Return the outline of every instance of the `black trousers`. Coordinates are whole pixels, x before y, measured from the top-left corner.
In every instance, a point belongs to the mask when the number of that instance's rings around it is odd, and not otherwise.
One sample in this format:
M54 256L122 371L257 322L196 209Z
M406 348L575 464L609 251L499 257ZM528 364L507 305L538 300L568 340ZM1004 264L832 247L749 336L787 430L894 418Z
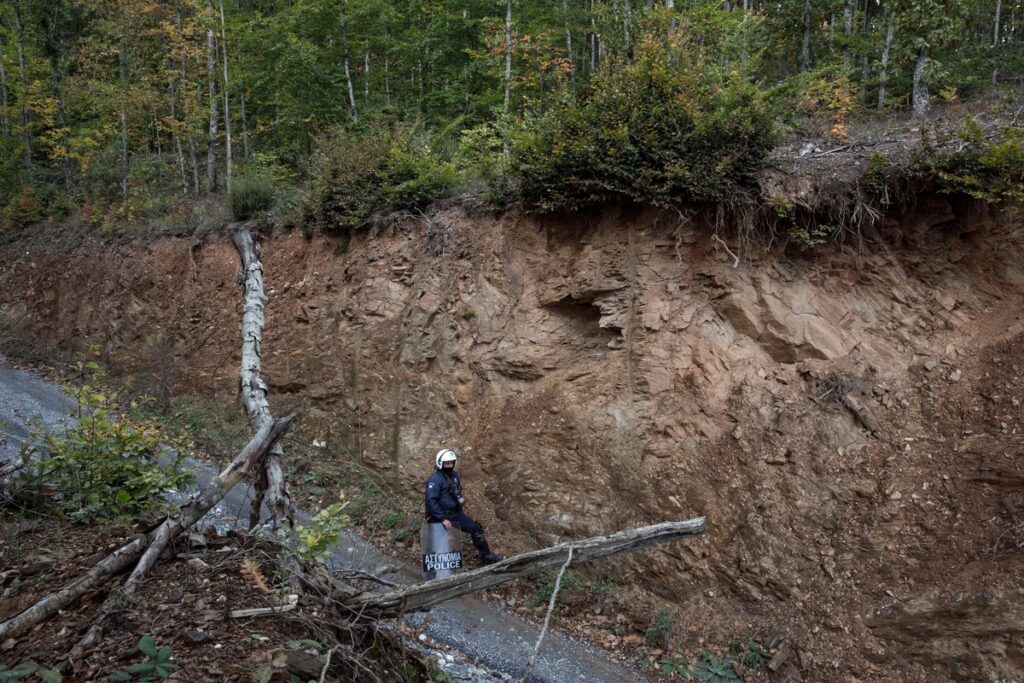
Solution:
M447 517L454 527L465 533L470 534L474 546L481 556L485 556L490 554L489 546L484 535L484 530L482 526L463 512L460 512Z

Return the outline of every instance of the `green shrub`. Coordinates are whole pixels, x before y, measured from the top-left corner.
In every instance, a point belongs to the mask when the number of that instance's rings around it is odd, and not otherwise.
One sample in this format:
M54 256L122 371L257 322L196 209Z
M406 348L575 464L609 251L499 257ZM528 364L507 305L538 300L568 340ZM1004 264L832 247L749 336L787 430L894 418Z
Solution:
M326 231L348 232L364 225L375 211L423 208L440 197L460 181L454 165L441 159L426 142L416 137L414 129L397 129L377 122L358 132L340 130L319 139L311 161L306 206L307 219Z
M114 682L147 683L154 683L165 679L174 671L179 668L175 662L171 661L172 649L168 646L157 648L154 636L146 635L139 639L138 650L147 657L141 662L131 665L125 670L110 675L107 680Z
M300 540L299 552L304 557L321 562L325 561L331 554L331 548L338 539L349 521L349 516L345 511L348 501L340 501L324 508L313 517L311 526L298 525L296 530Z
M233 180L227 199L229 208L234 219L238 221L246 220L268 210L273 206L275 197L274 181L271 175L265 171L254 170L241 175Z
M577 209L608 200L624 198L656 206L672 206L687 202L719 200L736 184L751 181L775 143L773 117L769 105L754 86L738 77L704 68L699 50L676 33L667 43L650 40L639 47L636 60L609 75L600 76L576 98L566 96L546 114L524 121L513 137L511 164L523 200L539 210Z
M965 123L960 135L963 147L959 151L947 154L932 154L928 162L933 165L942 190L949 192L963 192L975 198L993 203L1006 202L1018 204L1024 202L1024 130L1017 128L1005 128L994 141L987 139L979 125L969 119Z
M129 414L119 415L116 410L117 393L107 390L102 374L94 362L79 362L78 370L90 381L70 391L77 402L77 422L68 426L42 426L23 448L24 467L19 473L23 495L36 504L56 497L63 512L77 520L115 519L128 520L168 507L161 494L165 490L184 487L192 482L192 475L184 463L183 442L170 436L155 420L145 417L134 402Z

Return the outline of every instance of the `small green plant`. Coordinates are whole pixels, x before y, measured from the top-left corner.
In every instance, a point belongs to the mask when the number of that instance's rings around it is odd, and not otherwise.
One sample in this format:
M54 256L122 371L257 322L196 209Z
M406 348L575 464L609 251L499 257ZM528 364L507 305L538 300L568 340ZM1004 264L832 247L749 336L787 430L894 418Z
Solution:
M80 360L76 366L83 383L69 390L77 403L77 421L69 426L42 425L22 448L23 467L19 476L32 502L38 506L56 495L61 509L75 520L86 521L105 519L130 520L165 508L167 504L160 494L169 489L180 489L191 483L194 478L184 463L185 441L172 436L155 420L144 415L139 404L133 401L127 413L118 413L117 393L108 387L105 376L95 362Z
M296 528L301 544L298 550L303 557L321 562L325 561L330 555L330 548L337 540L350 520L347 511L348 501L340 501L324 508L314 516L310 526L299 525Z
M32 661L26 663L20 664L12 668L0 663L0 683L20 683L27 680L30 676L34 675L43 683L61 683L62 679L62 675L57 670L45 668Z
M739 656L739 660L743 665L753 669L759 669L766 668L772 657L771 651L761 643L755 639L751 638L744 648L737 644L735 648L736 652Z
M645 642L648 646L667 647L669 638L673 629L677 622L676 609L669 605L663 605L658 612L645 634Z
M684 658L668 658L658 661L658 669L660 673L667 674L676 674L681 676L686 679L692 678L693 674L693 670L689 661Z
M741 679L735 670L732 658L719 659L715 654L708 652L702 652L693 670L693 678L704 683L741 683Z
M240 176L234 180L228 195L228 204L233 217L237 220L246 220L268 210L273 206L275 195L274 182L272 176L264 171L254 170Z
M166 679L179 666L171 660L172 650L170 646L157 647L154 637L147 635L140 638L138 645L138 650L147 657L141 662L132 665L122 671L109 675L108 680L112 682L150 683Z
M865 182L868 187L875 189L884 188L887 182L891 166L887 157L881 153L875 152L870 156L865 174Z
M461 318L466 321L469 321L475 318L476 314L472 308L467 308L462 311Z
M553 572L546 572L539 575L538 580L537 591L531 602L532 606L546 605L549 601L554 590L557 575ZM570 569L565 572L562 578L559 589L560 593L564 593L577 590L586 585L586 579L577 571Z

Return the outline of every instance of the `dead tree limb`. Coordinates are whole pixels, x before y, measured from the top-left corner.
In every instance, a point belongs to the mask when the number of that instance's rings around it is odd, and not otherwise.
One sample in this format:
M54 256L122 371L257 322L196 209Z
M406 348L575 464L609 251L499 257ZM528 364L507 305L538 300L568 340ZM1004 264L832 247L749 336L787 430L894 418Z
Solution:
M263 280L263 270L258 247L252 237L249 223L239 227L232 235L233 242L241 258L242 282L244 297L242 325L242 353L239 392L253 431L258 431L264 424L273 420L268 400L268 387L260 377L262 336L264 323L264 312L267 301ZM282 465L283 447L277 442L265 457L262 470L257 478L256 493L250 516L250 529L259 523L262 504L265 501L270 512L273 529L292 531L294 524L294 507L287 490Z
M335 594L335 607L347 611L349 618L355 621L394 617L401 613L424 610L442 602L559 566L572 547L572 564L590 561L598 558L640 550L656 544L688 536L702 535L706 530L705 518L701 517L686 521L668 522L616 533L611 535L573 541L511 557L492 565L403 588L379 593L363 593L348 596Z
M528 683L532 671L534 667L547 631L549 627L551 618L555 607L563 576L570 565L572 561L574 547L570 545L565 562L562 565L557 575L555 583L550 598L542 628L539 634L533 650L525 668L524 673L521 679L521 683Z
M113 552L65 587L46 596L30 607L0 624L0 642L17 636L69 606L112 576L124 572L145 555L148 565L139 562L132 576L136 582L159 557L159 552L145 553L157 538L166 538L168 542L174 535L198 521L234 487L291 425L294 415L264 425L232 462L197 494L153 531L139 536Z

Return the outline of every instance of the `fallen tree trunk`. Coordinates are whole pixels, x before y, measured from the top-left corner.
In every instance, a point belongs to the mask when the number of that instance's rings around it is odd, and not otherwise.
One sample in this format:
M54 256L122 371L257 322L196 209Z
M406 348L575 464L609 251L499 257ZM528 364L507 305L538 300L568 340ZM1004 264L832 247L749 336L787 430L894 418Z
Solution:
M161 539L166 543L182 530L197 522L234 487L267 451L291 426L294 415L279 420L265 424L231 463L196 495L152 531L137 537L112 553L64 588L48 595L10 619L0 623L0 642L16 636L67 607L97 587L110 577L125 571L139 560L130 580L134 583L154 564L160 551L146 553L147 548L155 546L154 541Z
M258 245L253 240L249 225L245 224L233 232L232 239L241 259L241 271L244 296L242 324L242 353L239 392L251 426L254 432L273 419L268 400L268 387L260 377L262 336L267 298L264 290L263 271ZM250 516L250 530L258 524L264 499L270 512L273 529L292 531L294 524L294 507L287 490L282 463L284 452L281 443L276 443L267 454L256 482L256 493Z
M706 530L706 519L701 517L685 521L667 522L608 535L564 543L559 545L514 556L492 565L407 587L379 593L362 593L352 596L338 590L332 597L337 608L346 611L351 620L374 620L427 609L442 602L560 566L571 553L571 565L604 557L636 551L660 543L688 536L702 535Z

